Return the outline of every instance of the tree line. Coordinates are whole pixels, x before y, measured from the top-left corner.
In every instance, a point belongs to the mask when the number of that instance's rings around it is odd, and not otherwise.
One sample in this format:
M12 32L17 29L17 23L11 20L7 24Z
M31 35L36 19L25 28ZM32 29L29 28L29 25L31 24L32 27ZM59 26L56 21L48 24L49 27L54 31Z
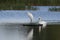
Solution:
M25 9L25 6L60 6L60 0L0 0L0 10L5 9L18 9L16 10L21 9Z
M18 3L16 4L20 3L18 4L22 3L23 4L24 3L26 5L37 5L48 6L46 5L50 6L48 5L55 6L60 5L60 0L0 0L0 3L7 3L5 2L10 3Z

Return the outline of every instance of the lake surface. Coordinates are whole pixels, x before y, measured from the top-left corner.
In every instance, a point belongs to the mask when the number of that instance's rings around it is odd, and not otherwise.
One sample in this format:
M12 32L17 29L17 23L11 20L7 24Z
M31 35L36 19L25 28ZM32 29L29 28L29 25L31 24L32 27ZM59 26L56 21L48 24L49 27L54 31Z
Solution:
M30 20L28 16L27 17L27 12L31 12L32 13L34 17L33 21L38 21L38 18L41 17L43 21L44 20L54 20L52 21L56 20L56 21L60 20L60 12L52 12L48 10L50 8L55 6L37 6L38 10L1 10L0 13L0 22L29 22ZM60 6L56 6L56 7L60 7Z
M0 26L0 40L26 40L26 35L27 37L26 33L27 35L27 31L25 27L21 26L22 27L18 26Z

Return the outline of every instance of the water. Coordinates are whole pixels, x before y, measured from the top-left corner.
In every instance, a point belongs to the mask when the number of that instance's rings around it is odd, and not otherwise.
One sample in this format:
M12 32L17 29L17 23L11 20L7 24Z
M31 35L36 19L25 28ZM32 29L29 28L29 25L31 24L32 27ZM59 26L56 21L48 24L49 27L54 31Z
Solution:
M27 32L25 27L25 29L21 26L22 27L18 26L0 26L0 40L26 40L26 34Z
M43 20L60 20L60 12L52 12L48 10L49 8L54 7L54 6L37 6L39 9L34 11L33 10L2 10L0 11L0 22L29 22L30 20L29 17L27 16L27 14L26 14L28 11L31 12L33 15L34 16L34 21L37 21L40 16ZM60 6L55 6L55 7L60 7ZM6 20L8 20L6 21ZM5 20L5 21L4 21Z

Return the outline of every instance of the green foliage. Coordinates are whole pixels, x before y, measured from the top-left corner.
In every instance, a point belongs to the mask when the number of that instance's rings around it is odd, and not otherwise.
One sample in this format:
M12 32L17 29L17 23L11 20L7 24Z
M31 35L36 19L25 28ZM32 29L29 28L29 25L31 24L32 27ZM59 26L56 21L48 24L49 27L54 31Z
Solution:
M21 9L25 9L26 4L28 6L60 6L60 0L0 0L0 9L18 9L16 10Z

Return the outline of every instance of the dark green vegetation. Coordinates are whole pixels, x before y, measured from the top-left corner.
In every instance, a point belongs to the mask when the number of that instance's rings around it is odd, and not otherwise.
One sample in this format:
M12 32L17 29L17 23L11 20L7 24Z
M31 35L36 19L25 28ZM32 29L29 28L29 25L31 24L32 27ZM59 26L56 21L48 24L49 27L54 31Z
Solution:
M60 24L54 24L52 25L47 25L47 27L40 32L40 40L60 40Z
M49 11L60 11L60 8L59 8L53 7L55 8L49 8Z
M0 10L10 10L8 9L13 10L11 9L18 10L24 10L26 5L29 6L60 6L60 0L0 0ZM28 7L28 9L29 9L29 8ZM34 7L34 9L35 9L35 8Z
M46 29L46 40L60 40L60 24L56 25L48 25Z

